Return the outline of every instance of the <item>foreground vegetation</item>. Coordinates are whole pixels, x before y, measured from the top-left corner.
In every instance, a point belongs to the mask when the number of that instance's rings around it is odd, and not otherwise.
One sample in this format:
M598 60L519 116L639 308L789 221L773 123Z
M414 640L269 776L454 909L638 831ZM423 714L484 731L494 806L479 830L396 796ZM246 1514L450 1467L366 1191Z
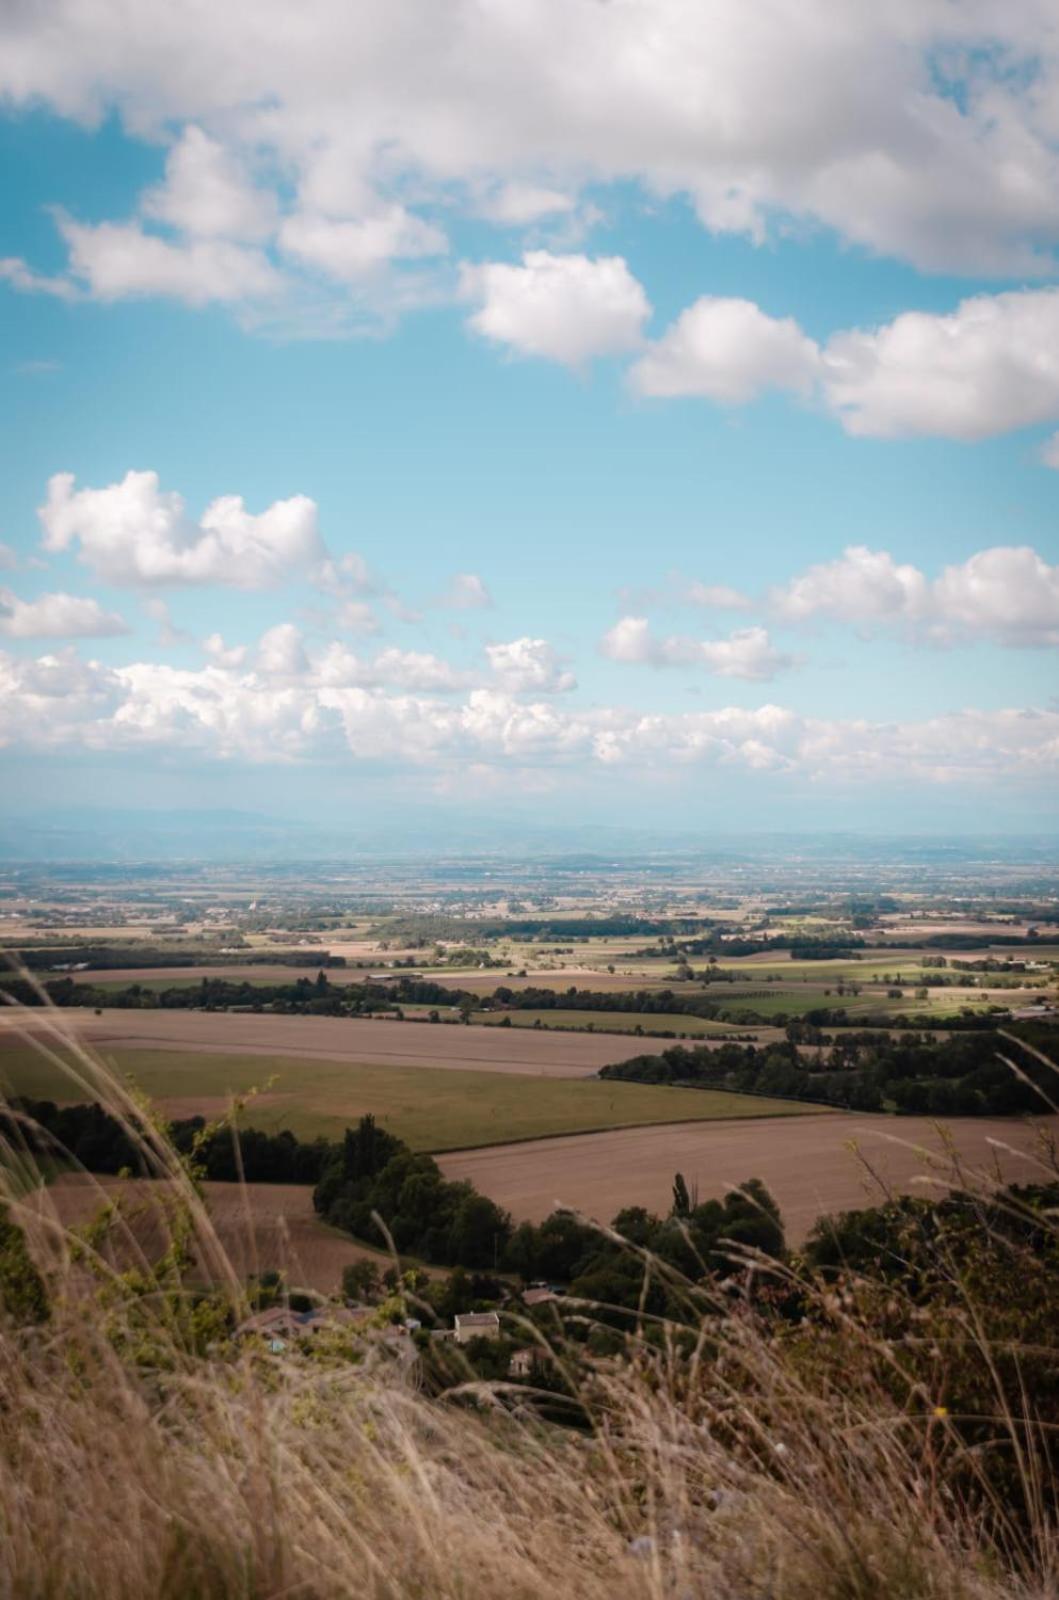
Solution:
M357 1593L371 1600L542 1600L555 1594L636 1600L1046 1600L1059 1578L1052 1440L1059 1418L1057 1174L1042 1152L1039 1185L1011 1192L964 1171L953 1195L885 1204L819 1228L802 1258L784 1252L780 1220L752 1184L703 1213L677 1180L669 1217L626 1216L622 1230L583 1230L610 1275L537 1309L501 1287L505 1342L456 1346L430 1339L430 1317L474 1298L467 1278L429 1293L398 1277L355 1325L321 1314L314 1333L270 1341L245 1329L249 1312L287 1296L282 1284L241 1284L213 1234L191 1166L121 1082L83 1061L78 1076L135 1143L143 1169L169 1180L169 1234L149 1256L129 1246L129 1219L110 1210L74 1236L55 1225L44 1194L30 1195L34 1167L19 1117L3 1143L8 1219L0 1229L0 1355L6 1379L0 1417L0 1593L82 1600L258 1600ZM539 1380L512 1382L507 1353L517 1342L537 1354ZM132 1264L114 1265L113 1242L132 1248ZM191 1263L208 1287L190 1287ZM423 1331L402 1332L414 1311Z

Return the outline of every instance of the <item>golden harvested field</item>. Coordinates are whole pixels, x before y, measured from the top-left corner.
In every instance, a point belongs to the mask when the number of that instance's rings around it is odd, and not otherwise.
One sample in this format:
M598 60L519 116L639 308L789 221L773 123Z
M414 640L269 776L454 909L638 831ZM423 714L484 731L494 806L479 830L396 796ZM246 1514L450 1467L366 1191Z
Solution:
M882 1191L848 1147L854 1139L874 1173L898 1190L918 1189L916 1179L930 1170L930 1151L941 1174L948 1172L936 1124L928 1118L871 1116L837 1113L788 1120L660 1125L467 1151L439 1158L448 1178L469 1180L521 1220L539 1221L560 1203L607 1222L625 1205L642 1204L655 1211L668 1211L674 1174L679 1170L704 1200L752 1177L762 1178L780 1205L790 1242L800 1242L820 1214L879 1203ZM1007 1181L1036 1181L1044 1175L1035 1161L1043 1131L1059 1136L1059 1117L1047 1116L1030 1123L1014 1119L960 1118L946 1125L956 1151L973 1169L1000 1166Z
M223 1054L279 1055L295 1058L574 1078L593 1075L604 1065L643 1053L644 1042L626 1037L378 1020L311 1016L172 1010L104 1010L100 1016L89 1010L65 1008L51 1014L55 1022L104 1052L111 1048L195 1051ZM20 1036L17 1015L0 1011L0 1042Z
M390 1263L387 1255L357 1243L319 1220L312 1208L312 1187L299 1185L257 1184L240 1185L209 1182L202 1185L209 1213L220 1243L241 1279L266 1270L282 1270L290 1287L308 1288L329 1296L339 1290L343 1267L359 1259L374 1259L382 1272ZM128 1218L128 1235L112 1252L116 1266L130 1265L137 1246L151 1253L163 1245L165 1224L161 1205L167 1186L163 1181L133 1180L65 1173L46 1189L33 1192L23 1203L47 1214L50 1208L63 1227L79 1226L97 1215L103 1203L119 1199L123 1215ZM209 1264L199 1262L199 1275L206 1275Z

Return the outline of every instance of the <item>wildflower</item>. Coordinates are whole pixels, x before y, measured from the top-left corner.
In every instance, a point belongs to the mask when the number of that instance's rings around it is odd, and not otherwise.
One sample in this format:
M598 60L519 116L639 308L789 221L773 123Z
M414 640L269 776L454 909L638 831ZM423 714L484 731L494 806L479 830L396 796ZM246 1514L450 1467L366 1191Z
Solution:
M933 1409L933 1415L935 1419L942 1420L948 1418L949 1412L947 1406L938 1404Z

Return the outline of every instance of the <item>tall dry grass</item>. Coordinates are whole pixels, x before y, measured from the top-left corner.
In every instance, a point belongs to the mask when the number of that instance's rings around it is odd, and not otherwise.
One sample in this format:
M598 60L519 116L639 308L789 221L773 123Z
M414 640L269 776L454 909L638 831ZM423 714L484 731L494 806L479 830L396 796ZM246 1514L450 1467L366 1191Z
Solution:
M900 1380L901 1360L856 1292L806 1280L795 1264L782 1270L779 1288L816 1300L824 1333L808 1341L798 1327L777 1331L758 1315L745 1284L771 1267L743 1259L721 1302L692 1285L670 1285L686 1301L679 1325L637 1320L622 1356L594 1359L556 1335L552 1356L569 1371L591 1426L575 1429L544 1421L524 1395L470 1382L457 1393L431 1399L418 1386L415 1367L373 1330L355 1339L345 1328L276 1354L229 1339L229 1326L247 1311L246 1293L227 1260L194 1181L157 1128L141 1135L151 1171L169 1180L168 1235L148 1258L136 1226L111 1211L89 1230L68 1231L35 1178L27 1144L15 1137L3 1153L4 1197L46 1284L50 1316L39 1324L0 1318L0 1594L13 1600L271 1600L355 1595L366 1600L614 1600L882 1600L1041 1600L1056 1593L1059 1562L1032 1394L1016 1416L998 1373L994 1423L1021 1475L1016 1515L930 1394ZM144 1109L100 1061L68 1040L53 1013L47 1047L68 1065L82 1095L139 1127ZM974 1339L972 1305L959 1338Z

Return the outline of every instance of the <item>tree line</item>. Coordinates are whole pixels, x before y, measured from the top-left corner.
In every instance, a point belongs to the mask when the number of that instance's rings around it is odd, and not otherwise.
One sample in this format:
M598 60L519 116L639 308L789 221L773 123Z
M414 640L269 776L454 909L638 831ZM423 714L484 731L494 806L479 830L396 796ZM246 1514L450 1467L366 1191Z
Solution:
M970 1030L944 1039L919 1033L896 1035L868 1030L840 1035L828 1047L822 1042L799 1045L793 1038L768 1046L725 1044L715 1048L678 1045L601 1068L600 1077L617 1080L682 1085L821 1102L857 1111L893 1110L902 1114L953 1115L1001 1115L1042 1112L1048 1108L1049 1072L1040 1062L991 1030ZM1059 1046L1059 1029L1024 1023L1020 1029L1027 1042L1054 1056ZM1018 1073L1000 1058L1018 1054Z

